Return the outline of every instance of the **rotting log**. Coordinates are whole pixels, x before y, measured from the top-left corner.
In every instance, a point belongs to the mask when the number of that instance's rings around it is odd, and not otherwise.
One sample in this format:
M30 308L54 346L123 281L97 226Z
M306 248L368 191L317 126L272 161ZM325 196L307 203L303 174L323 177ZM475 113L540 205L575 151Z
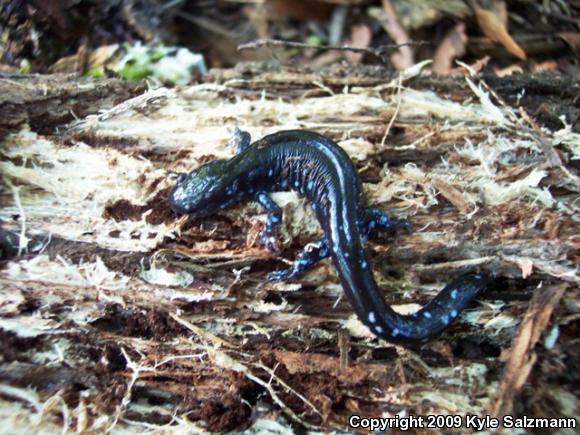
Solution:
M127 430L273 430L291 426L326 430L345 429L349 415L446 414L569 416L578 405L573 389L578 377L578 160L580 146L576 104L578 84L563 76L518 76L502 79L437 78L412 74L398 77L377 69L304 73L284 68L249 65L238 69L212 72L204 83L179 90L157 89L137 95L137 86L118 81L90 82L94 94L80 95L86 80L55 76L5 77L0 119L5 132L0 151L3 186L0 213L0 334L5 344L0 353L0 414L9 427L41 427L48 432L66 427L80 431ZM294 283L266 284L266 273L284 266L302 246L319 235L319 227L304 202L291 192L274 195L284 211L282 256L275 258L256 241L265 216L255 204L242 205L201 221L173 215L166 204L172 172L185 172L210 159L230 157L234 151L226 144L236 124L255 137L287 128L308 128L330 136L346 149L359 169L368 203L411 221L415 231L369 242L374 272L388 303L405 312L429 300L450 278L475 269L496 275L496 283L439 338L421 346L405 348L377 340L354 318L331 265L326 261ZM544 119L538 108L539 101L549 101ZM54 98L41 98L44 84ZM16 121L4 116L9 110L16 114ZM554 122L564 114L567 124Z
M137 84L118 79L98 80L77 77L73 75L30 75L0 74L0 140L10 131L21 127L28 126L34 131L43 134L51 134L58 127L73 121L76 117L83 118L87 115L99 110L108 109L142 92L147 88L142 84Z

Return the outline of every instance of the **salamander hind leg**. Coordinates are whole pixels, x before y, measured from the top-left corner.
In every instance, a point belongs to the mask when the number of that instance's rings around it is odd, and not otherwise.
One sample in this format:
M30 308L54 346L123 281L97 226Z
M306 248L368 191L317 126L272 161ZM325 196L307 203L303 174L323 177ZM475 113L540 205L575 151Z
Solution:
M267 212L267 219L264 227L260 234L260 242L272 252L279 253L279 247L277 239L277 230L282 220L282 210L268 194L264 192L259 192L256 196L257 202L265 208Z
M329 250L325 240L323 239L316 242L310 243L299 254L290 268L276 271L273 272L268 275L268 280L273 282L291 279L301 275L308 269L321 260L329 256Z
M363 210L361 218L361 232L366 241L378 231L382 231L390 234L394 234L401 229L403 229L409 233L411 230L411 224L405 219L390 219L386 212L376 208L367 208Z

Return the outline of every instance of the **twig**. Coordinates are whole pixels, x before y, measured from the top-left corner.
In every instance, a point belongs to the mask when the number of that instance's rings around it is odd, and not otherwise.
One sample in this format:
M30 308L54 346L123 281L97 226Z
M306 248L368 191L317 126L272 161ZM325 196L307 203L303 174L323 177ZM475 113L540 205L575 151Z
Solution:
M402 86L402 82L400 74L398 77L397 92L397 105L395 111L388 124L381 141L381 149L384 149L385 143L388 135L390 131L399 112L401 106L402 100L401 92Z
M291 419L307 428L311 430L320 430L320 428L300 418L289 406L284 403L271 384L271 380L267 382L262 379L251 372L246 364L239 361L229 354L213 348L208 348L208 355L214 362L218 366L222 368L235 371L241 373L246 377L264 388L269 394L272 399ZM290 388L287 384L282 384L285 386L299 397L320 415L320 412L305 398L295 391ZM282 383L282 380L276 377L272 371L268 367L254 363L250 364L257 366L270 373L272 379L275 378L278 382ZM239 353L242 355L248 355Z
M201 338L210 341L214 346L218 347L235 348L236 346L221 338L201 328L196 326L184 319L173 313L169 313L170 317L181 325L185 327Z
M440 263L420 265L414 265L413 270L419 273L433 272L452 271L456 271L464 269L471 268L488 264L495 260L496 258L492 256L484 256L482 257L462 260L450 261Z
M156 369L162 365L181 359L187 359L200 358L200 362L206 354L205 352L199 354L179 355L170 356L165 358L160 362L155 364L152 369Z
M155 369L138 365L134 362L131 359L123 347L121 347L121 352L125 358L126 362L126 367L131 370L132 374L127 386L126 391L122 399L120 404L116 407L112 422L105 432L106 433L110 433L114 429L122 415L123 412L131 401L132 395L132 390L136 382L139 378L140 373L144 371L152 371Z
M267 390L270 396L278 406L280 406L291 419L307 428L311 430L320 430L320 428L314 425L309 423L301 418L288 406L283 402L274 389L269 383L267 383L258 377L249 372L245 372L245 376L249 379L261 386L266 390Z
M322 418L325 418L322 414L315 406L315 405L304 396L295 390L289 385L285 382L279 377L275 375L275 370L260 363L250 363L251 365L259 368L267 372L271 378L267 385L271 385L271 381L275 380L283 387L289 392L295 395L307 405L318 415Z
M401 47L415 45L426 45L430 43L427 41L411 41L399 44L392 44L363 48L352 47L345 45L341 46L333 45L314 45L300 42L271 39L260 39L237 46L238 51L249 49L255 49L263 47L288 47L310 49L347 51L357 53L368 53L376 56L382 58L384 54Z
M200 16L198 16L189 13L183 10L178 9L172 13L176 15L185 20L190 22L203 29L213 33L231 38L238 38L244 32L239 32L231 31L219 23Z

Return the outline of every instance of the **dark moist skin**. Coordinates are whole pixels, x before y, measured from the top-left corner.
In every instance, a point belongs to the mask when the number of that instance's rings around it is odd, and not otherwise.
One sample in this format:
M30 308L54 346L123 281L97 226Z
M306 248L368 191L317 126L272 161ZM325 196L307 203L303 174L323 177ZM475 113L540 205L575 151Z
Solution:
M432 300L417 312L410 315L398 314L386 305L377 287L368 258L365 253L364 244L374 231L383 231L391 233L402 227L408 228L407 221L391 219L382 210L362 207L361 183L354 166L346 152L330 139L317 133L302 130L284 131L269 135L251 144L249 134L238 130L235 135L239 153L230 160L216 160L202 166L187 174L180 174L169 198L170 205L175 212L200 217L211 215L240 201L255 200L265 208L268 214L267 222L260 236L261 242L271 250L276 250L276 229L282 218L282 210L266 192L294 190L309 199L324 232L324 238L306 246L289 269L276 271L267 276L271 282L295 278L320 260L330 256L337 270L344 290L359 319L377 336L393 342L422 342L438 334L450 324L475 296L485 289L487 280L484 275L475 273L462 276L448 285Z

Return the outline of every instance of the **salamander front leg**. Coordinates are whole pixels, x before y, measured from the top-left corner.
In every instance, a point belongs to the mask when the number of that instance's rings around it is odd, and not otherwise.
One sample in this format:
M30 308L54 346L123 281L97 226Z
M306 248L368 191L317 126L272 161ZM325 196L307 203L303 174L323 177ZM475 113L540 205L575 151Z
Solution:
M249 133L239 129L240 128L236 127L232 136L229 141L229 145L236 148L238 154L246 150L250 146L251 142L251 137Z
M361 228L361 232L365 240L368 240L377 231L387 232L389 234L395 234L400 229L404 229L409 233L411 230L411 224L405 219L390 219L386 212L376 208L367 208L362 211Z
M291 279L296 277L302 274L311 267L321 260L329 256L329 251L325 239L320 240L306 245L304 249L297 257L290 268L281 270L274 271L268 275L268 280L273 282Z
M260 234L260 242L272 252L279 252L279 247L277 241L277 229L281 222L282 218L282 210L271 198L266 192L259 192L256 196L257 202L265 208L268 214L266 223L264 228Z

